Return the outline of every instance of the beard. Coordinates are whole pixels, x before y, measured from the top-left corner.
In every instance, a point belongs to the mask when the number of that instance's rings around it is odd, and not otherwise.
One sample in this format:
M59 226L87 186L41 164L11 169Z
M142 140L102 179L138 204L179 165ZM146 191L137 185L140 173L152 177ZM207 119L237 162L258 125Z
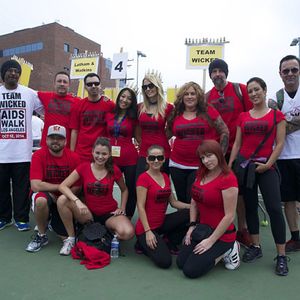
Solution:
M57 144L51 144L50 143L49 148L52 152L57 153L61 152L64 147L64 146Z
M224 87L226 83L226 80L224 78L220 77L216 77L213 79L212 80L216 88L220 87Z

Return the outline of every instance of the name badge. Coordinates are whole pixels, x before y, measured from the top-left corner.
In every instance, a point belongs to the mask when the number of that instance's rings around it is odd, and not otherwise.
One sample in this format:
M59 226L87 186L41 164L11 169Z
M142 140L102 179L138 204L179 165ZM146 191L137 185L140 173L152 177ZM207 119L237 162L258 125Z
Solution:
M120 157L121 151L121 147L119 146L112 146L112 156L115 157Z

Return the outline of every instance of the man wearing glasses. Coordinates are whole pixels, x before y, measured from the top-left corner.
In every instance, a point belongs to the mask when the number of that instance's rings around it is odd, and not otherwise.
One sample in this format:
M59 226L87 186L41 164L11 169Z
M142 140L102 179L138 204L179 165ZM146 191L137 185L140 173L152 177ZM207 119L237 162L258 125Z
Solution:
M102 91L100 77L94 73L89 73L84 78L84 82L85 88L88 92L88 96L76 104L71 114L70 126L71 130L71 136L70 149L76 152L80 157L81 162L92 160L92 147L96 139L101 136L107 136L106 129L105 116L107 112L111 112L114 110L115 106L114 102L102 95Z
M278 166L282 175L281 182L281 194L285 209L285 213L291 234L291 238L286 244L286 252L300 251L299 227L298 226L299 216L296 205L297 205L297 201L300 201L300 91L299 87L300 65L300 61L295 55L288 55L281 59L279 67L279 74L284 84L284 88L279 90L273 98L269 100L269 107L276 109L280 109L284 114L287 122L286 133L286 137L284 147L278 159Z
M235 139L236 131L236 123L240 113L250 110L253 106L249 98L245 84L235 83L227 81L228 71L228 65L223 59L214 59L209 66L209 74L214 86L211 90L207 92L206 97L207 102L215 107L228 127L229 131L229 145L226 156L226 161L228 162L231 150ZM251 242L246 224L245 211L243 198L239 196L237 208L238 223L237 240L243 245L249 247Z

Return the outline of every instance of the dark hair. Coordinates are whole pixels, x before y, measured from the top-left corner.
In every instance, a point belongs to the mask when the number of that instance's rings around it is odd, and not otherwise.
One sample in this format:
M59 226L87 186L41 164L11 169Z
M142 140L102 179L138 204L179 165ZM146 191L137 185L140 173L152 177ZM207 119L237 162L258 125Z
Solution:
M147 157L153 149L157 149L162 151L163 155L165 154L165 151L163 147L159 145L154 144L150 146L147 150ZM149 165L147 163L145 170L146 172L149 168Z
M200 157L206 153L212 153L217 156L219 166L221 169L223 174L227 174L231 171L230 170L227 164L220 145L217 141L213 140L204 140L198 147L196 152L198 157L199 157L199 170L198 168L197 174L200 179L200 180L205 177L208 172L208 170L202 162L201 158Z
M84 80L84 84L86 84L86 79L90 77L97 77L101 83L101 81L99 75L95 73L89 73L85 75Z
M95 142L92 149L94 151L95 148L99 145L104 146L108 148L110 155L111 153L111 147L110 140L108 138L104 137L98 137ZM113 175L114 173L113 164L113 160L111 155L108 160L107 160L105 164L105 168L107 169L109 175Z
M119 104L122 93L123 93L126 91L130 92L131 100L132 101L130 106L127 110L127 116L132 119L136 120L137 118L137 98L135 92L131 89L126 87L119 91L116 101L115 112L116 116L120 116L119 115L121 112L121 108L120 110Z
M198 117L200 115L208 121L211 126L211 118L207 115L207 104L205 100L204 92L200 86L200 85L196 83L191 81L186 83L181 87L176 95L176 99L174 103L174 108L170 115L168 119L167 128L168 133L172 133L172 130L174 119L178 116L183 114L185 110L185 106L183 102L183 98L186 91L191 87L193 87L196 93L197 100L196 113Z
M58 75L66 75L68 78L70 82L70 76L67 72L63 71L60 71L56 73L54 78L54 82L55 81Z
M296 60L298 63L299 68L300 66L300 62L299 58L293 55L288 55L284 57L280 60L279 69L279 71L281 71L281 67L283 62L290 60Z
M267 89L267 86L264 80L258 77L253 77L248 80L246 86L247 84L247 88L249 84L253 82L257 82L264 91L268 90Z

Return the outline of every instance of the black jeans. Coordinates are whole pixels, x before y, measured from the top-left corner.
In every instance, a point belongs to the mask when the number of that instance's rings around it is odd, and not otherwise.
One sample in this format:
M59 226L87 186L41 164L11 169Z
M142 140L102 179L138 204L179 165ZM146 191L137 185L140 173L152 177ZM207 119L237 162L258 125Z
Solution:
M30 162L23 162L19 163L1 163L0 166L0 221L10 222L12 218L12 210L14 210L14 220L17 222L28 222L29 220L30 201L29 196L29 190L30 186L29 177ZM11 189L11 181L12 183L12 192Z
M136 165L131 165L133 166L121 166L120 169L123 173L125 178L125 183L128 189L128 198L126 206L126 215L131 218L134 214L136 206Z
M195 180L196 174L196 170L186 169L182 169L175 167L170 167L170 172L171 176L175 189L177 197L177 199L181 201L186 203L190 203L191 201L191 187L192 185Z
M153 250L148 247L146 241L146 234L144 233L136 237L143 251L158 267L163 268L169 268L172 263L172 258L168 247L166 242L163 238L167 238L173 245L177 245L181 243L184 236L188 228L189 216L189 209L185 209L166 215L164 222L161 227L151 230L156 237L157 241L157 247Z
M270 218L271 228L273 237L276 244L284 244L286 240L285 239L286 232L285 227L285 221L283 215L281 206L280 185L280 178L278 172L272 168L263 173L255 173L255 181L254 185L251 189L243 187L243 192L245 204L246 214L246 219L248 227L250 234L259 234L258 200L258 186L259 186L264 202L265 206Z

